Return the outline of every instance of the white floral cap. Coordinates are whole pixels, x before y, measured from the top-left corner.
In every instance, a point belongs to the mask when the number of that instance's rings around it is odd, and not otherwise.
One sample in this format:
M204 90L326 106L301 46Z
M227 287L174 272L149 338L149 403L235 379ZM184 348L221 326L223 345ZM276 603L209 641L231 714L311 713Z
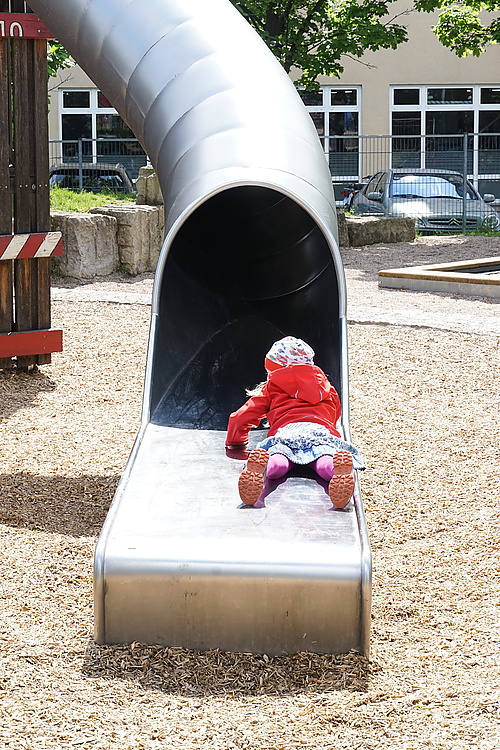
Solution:
M310 365L314 364L314 358L315 352L307 343L300 339L291 336L287 336L274 343L265 358L280 366L284 367L294 364L306 364Z

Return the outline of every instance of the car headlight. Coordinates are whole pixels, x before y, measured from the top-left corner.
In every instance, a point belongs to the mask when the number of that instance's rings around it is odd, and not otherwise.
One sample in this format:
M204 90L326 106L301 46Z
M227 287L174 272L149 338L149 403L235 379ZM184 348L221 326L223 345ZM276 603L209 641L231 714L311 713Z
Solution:
M485 229L496 230L500 229L500 216L491 214L484 218L483 222L483 226Z

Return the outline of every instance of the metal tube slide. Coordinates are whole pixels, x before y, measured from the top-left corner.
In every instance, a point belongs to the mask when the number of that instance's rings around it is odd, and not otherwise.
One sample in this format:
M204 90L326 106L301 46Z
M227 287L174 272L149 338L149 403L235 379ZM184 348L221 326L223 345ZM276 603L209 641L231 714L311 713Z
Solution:
M291 333L307 340L342 397L344 435L349 438L345 279L337 243L336 211L330 175L314 126L290 80L271 52L227 0L30 0L31 6L126 120L146 150L159 178L165 202L166 236L155 279L141 428L99 541L95 559L96 640L107 643L131 641L273 653L301 650L339 653L354 648L366 653L369 639L371 558L359 489L348 512L333 512L322 487L310 477L291 476L267 497L263 509L239 509L235 483L242 465L224 456L224 435L228 414L244 400L244 389L263 378L262 356L274 340Z

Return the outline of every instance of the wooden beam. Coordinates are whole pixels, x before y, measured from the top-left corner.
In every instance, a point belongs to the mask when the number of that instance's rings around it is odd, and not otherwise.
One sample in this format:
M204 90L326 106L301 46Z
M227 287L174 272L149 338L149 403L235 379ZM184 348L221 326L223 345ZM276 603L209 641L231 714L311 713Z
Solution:
M40 330L0 334L0 362L2 358L23 357L62 351L62 330L52 329L45 330Z
M22 0L0 0L0 96L4 105L0 111L0 233L4 247L0 248L0 335L16 334L6 349L1 347L0 368L12 366L12 357L17 357L17 368L49 363L51 351L60 351L59 344L54 348L43 345L44 336L37 338L38 331L51 331L50 279L50 255L59 254L62 248L53 249L50 222L48 132L47 39L54 37ZM46 237L37 250L36 244L44 232ZM12 346L21 347L12 352Z
M22 38L10 41L11 46L13 93L13 142L15 175L14 184L14 230L15 234L30 233L37 230L35 212L35 165L36 129L38 125L34 109L33 82L33 41ZM15 330L28 332L40 328L37 315L38 301L37 267L31 259L20 258L14 261L15 319ZM18 358L18 366L28 368L38 363L36 357L26 355Z

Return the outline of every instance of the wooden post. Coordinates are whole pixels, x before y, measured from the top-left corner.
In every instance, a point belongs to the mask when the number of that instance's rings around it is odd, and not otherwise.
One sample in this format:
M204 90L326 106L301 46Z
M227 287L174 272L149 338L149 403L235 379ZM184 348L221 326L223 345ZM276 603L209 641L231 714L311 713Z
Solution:
M9 45L8 40L0 39L0 99L2 106L0 110L0 234L10 234L12 230L12 198L9 167L11 155L10 127L11 119L11 109L9 65ZM13 261L2 261L0 265L0 334L13 331ZM0 12L8 11L8 0L0 0ZM10 360L0 358L0 368L10 366Z
M48 154L48 91L46 58L48 30L39 32L41 24L28 22L32 12L26 12L24 0L0 1L0 13L20 14L10 26L23 29L23 35L0 39L0 100L10 104L0 110L0 234L24 234L48 232L50 228L50 208ZM50 290L50 257L33 258L22 257L12 260L0 260L0 333L47 330L51 327ZM21 346L16 365L22 369L51 362L51 357L46 348L41 348L35 353L25 354L26 347ZM11 360L0 359L0 368L12 365ZM34 341L51 340L40 336L29 339ZM33 34L45 34L40 38L26 38ZM13 341L21 342L21 337L14 337ZM9 163L13 176L9 179Z

